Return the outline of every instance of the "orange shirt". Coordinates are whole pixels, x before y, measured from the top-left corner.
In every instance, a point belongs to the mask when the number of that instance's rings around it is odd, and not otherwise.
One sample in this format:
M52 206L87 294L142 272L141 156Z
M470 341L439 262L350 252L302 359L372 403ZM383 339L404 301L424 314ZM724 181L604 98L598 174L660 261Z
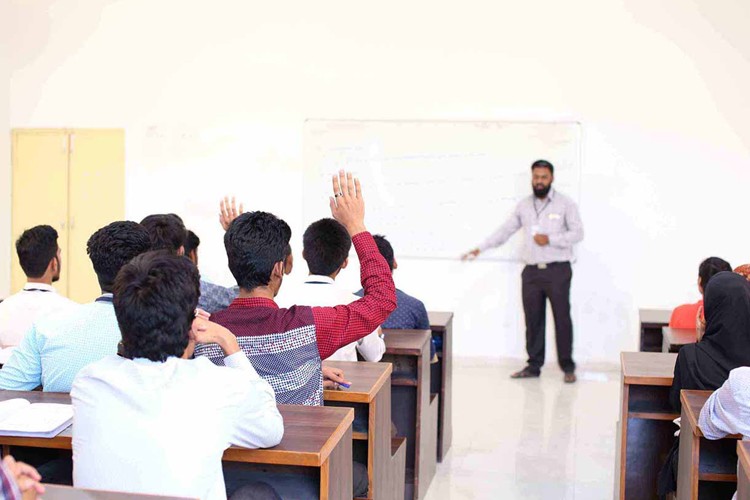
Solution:
M700 301L694 304L689 304L681 305L674 309L670 320L669 327L676 328L695 329L698 312L702 307L703 303L703 300Z

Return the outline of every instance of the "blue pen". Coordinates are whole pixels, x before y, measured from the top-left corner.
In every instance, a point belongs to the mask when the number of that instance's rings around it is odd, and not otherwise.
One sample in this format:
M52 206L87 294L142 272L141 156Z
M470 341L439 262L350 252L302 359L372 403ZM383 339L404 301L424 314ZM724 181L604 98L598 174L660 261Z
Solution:
M351 387L351 384L346 383L342 382L340 382L339 385L343 387L348 389L349 388Z

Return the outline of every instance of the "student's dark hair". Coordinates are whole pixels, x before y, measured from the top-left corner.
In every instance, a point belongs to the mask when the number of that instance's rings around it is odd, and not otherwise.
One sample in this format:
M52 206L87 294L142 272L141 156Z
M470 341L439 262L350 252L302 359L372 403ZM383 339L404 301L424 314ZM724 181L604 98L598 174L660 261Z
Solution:
M89 239L87 243L87 252L95 270L101 289L106 292L111 292L116 277L121 268L135 257L152 249L148 231L140 224L130 221L118 221L110 224L96 231Z
M270 280L273 267L277 262L284 261L288 255L287 250L290 249L291 230L287 223L270 213L256 211L242 214L234 220L225 234L224 242L227 253L229 268L241 288L248 290L267 285Z
M184 247L187 236L187 231L181 218L175 214L155 214L147 216L140 222L147 230L151 239L151 245L153 250L166 250L176 254L180 247Z
M545 168L549 170L552 175L554 175L554 166L548 161L541 159L540 159L531 164L531 169L532 171L537 168Z
M699 269L699 276L701 287L705 290L711 278L718 273L726 271L732 271L731 265L726 261L717 257L709 257L700 264Z
M200 244L200 240L198 236L191 230L187 230L185 243L184 246L184 252L187 257L192 251L196 250Z
M351 238L343 225L331 218L325 218L312 223L303 234L303 248L304 256L311 274L328 276L338 271L348 256L352 243Z
M26 230L21 235L15 243L16 249L21 267L28 278L40 278L44 275L51 260L55 258L59 247L57 242L58 234L54 228L48 225L39 225Z
M392 272L394 269L394 264L395 260L394 255L394 251L389 241L382 235L374 235L373 237L380 253L385 259L389 266Z
M176 256L163 250L148 252L135 258L121 269L115 281L114 290L114 308L122 337L123 355L128 358L144 358L154 361L164 361L171 356L182 356L188 344L188 333L191 327L200 292L198 270L189 259Z

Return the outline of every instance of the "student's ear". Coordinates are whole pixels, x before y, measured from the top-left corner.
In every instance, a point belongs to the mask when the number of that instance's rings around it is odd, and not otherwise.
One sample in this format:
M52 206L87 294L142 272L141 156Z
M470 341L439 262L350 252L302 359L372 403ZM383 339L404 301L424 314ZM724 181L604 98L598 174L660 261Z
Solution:
M347 268L348 264L348 257L347 257L342 264L340 268L340 269L344 270L343 269Z
M184 246L180 246L180 247L177 251L177 255L180 256L184 256L185 252L185 250Z
M288 275L292 273L294 261L293 263L293 254L289 254L286 258L284 262L284 274Z
M191 261L192 261L197 268L198 264L198 258L197 249L194 249L193 251L192 249L188 256Z
M704 290L702 284L701 278L699 277L697 281L697 285L700 293L702 295L704 295Z
M398 267L398 263L396 259L394 257L393 266L393 270L395 271Z
M285 261L279 261L274 264L272 270L271 279L276 278L281 281L285 273Z

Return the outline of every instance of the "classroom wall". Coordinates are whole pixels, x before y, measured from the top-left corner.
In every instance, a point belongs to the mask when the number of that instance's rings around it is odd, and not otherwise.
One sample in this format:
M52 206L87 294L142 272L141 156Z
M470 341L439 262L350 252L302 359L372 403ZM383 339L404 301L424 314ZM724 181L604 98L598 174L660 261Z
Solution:
M123 127L127 135L127 214L136 220L153 211L180 211L203 238L201 271L216 281L228 282L214 202L223 191L240 195L249 207L274 211L291 222L296 245L307 221L302 212L302 125L306 118L486 120L578 120L584 125L581 210L586 232L574 270L573 300L577 358L583 362L617 361L619 350L637 348L637 307L664 307L698 299L695 284L698 261L714 253L738 263L750 261L744 218L749 171L750 40L745 33L750 4L740 1L582 1L350 2L114 1L11 1L10 127ZM423 299L430 309L456 311L456 353L468 356L524 356L519 263L403 260L396 276L399 287ZM349 287L357 286L355 268L341 277ZM195 158L224 158L207 168ZM293 280L305 275L299 254ZM507 213L476 214L502 222ZM10 234L0 231L2 249L9 248Z
M10 40L9 36L10 26L9 16L10 12L10 5L5 2L0 2L0 180L0 297L5 297L9 293L10 275L10 249L9 238L11 221L10 216L11 201L10 196L11 191L10 184L10 138L9 119L10 109L9 104L10 86Z

